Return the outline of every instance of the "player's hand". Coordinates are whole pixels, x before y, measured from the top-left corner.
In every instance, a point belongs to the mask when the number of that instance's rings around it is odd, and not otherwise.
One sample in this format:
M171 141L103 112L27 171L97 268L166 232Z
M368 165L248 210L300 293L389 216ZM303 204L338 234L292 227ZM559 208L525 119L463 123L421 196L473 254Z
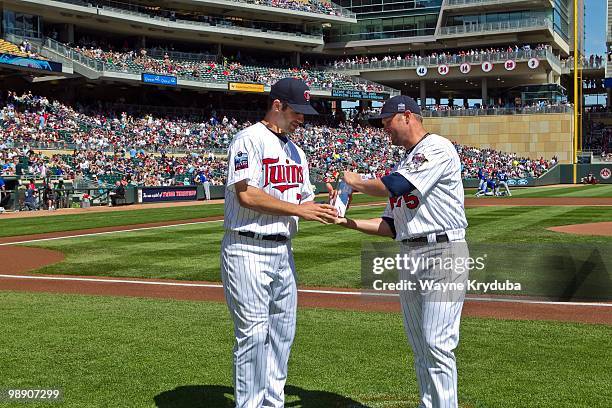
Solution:
M298 216L305 220L312 221L316 221L320 222L324 224L332 224L336 222L337 216L337 211L332 205L328 204L320 204L312 202L307 202L299 205L299 209Z
M329 203L332 205L336 204L335 203L335 201L338 195L338 191L336 189L335 191L333 187L330 183L326 183L326 187L328 191L328 195Z
M343 179L345 183L346 183L355 190L359 191L358 186L358 185L362 180L362 178L360 174L353 172L344 172L343 175Z

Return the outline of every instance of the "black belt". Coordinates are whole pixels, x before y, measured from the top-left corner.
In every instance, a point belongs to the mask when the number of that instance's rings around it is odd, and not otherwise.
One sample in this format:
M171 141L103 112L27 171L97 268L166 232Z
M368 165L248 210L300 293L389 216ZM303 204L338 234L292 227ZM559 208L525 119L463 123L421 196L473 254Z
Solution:
M284 242L288 240L289 239L285 236L280 234L268 235L264 235L256 233L249 231L242 231L238 232L238 236L239 235L251 238L259 239L269 241L280 242Z
M403 243L429 243L428 238L427 236L420 236L422 237L418 237L406 239L402 240ZM450 242L447 234L443 233L444 234L436 235L436 243L446 242Z

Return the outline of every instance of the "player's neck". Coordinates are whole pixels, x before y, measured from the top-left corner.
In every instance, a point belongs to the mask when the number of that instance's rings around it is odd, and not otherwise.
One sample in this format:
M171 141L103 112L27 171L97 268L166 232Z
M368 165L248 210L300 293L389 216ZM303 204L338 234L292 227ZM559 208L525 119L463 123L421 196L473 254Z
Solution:
M411 150L412 149L422 141L425 137L429 136L430 133L425 131L426 130L422 129L412 134L407 142L404 146L407 150Z
M260 121L263 125L267 127L270 131L278 135L278 134L282 134L284 133L282 129L276 124L275 125L274 120L273 120L266 115L266 117Z

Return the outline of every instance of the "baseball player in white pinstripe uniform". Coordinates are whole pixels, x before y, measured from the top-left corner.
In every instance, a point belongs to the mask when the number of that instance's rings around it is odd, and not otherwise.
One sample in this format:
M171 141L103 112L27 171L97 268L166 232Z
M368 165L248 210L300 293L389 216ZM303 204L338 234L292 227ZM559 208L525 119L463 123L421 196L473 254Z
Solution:
M236 408L284 407L284 387L287 375L287 363L295 332L297 297L297 290L291 244L291 239L297 232L299 218L327 223L335 222L336 212L332 206L315 204L305 153L287 137L304 121L304 115L317 113L309 103L309 89L301 80L287 78L279 81L271 88L268 110L264 120L245 129L237 134L229 147L227 184L225 192L224 235L221 251L221 271L227 304L234 323L235 342L234 351L234 380Z
M345 172L342 179L354 189L370 195L387 197L389 201L381 218L362 220L339 218L337 224L370 234L391 237L406 244L402 246L402 250L421 255L428 252L456 257L466 256L465 231L467 224L464 209L464 193L461 176L461 163L455 148L450 141L438 135L425 132L418 104L409 96L397 96L390 99L384 104L381 114L373 121L373 125L384 126L394 145L403 146L407 149L405 156L391 174L380 179L364 180L357 173ZM450 408L457 407L457 375L454 351L458 343L460 316L465 292L452 294L443 298L433 291L401 291L400 297L404 320L404 326L415 357L415 365L421 400L420 407ZM431 270L422 269L416 272L416 278L439 279L440 275ZM453 280L466 279L466 274L450 276ZM459 250L455 249L453 242L459 242ZM449 243L437 245L427 245L434 243Z

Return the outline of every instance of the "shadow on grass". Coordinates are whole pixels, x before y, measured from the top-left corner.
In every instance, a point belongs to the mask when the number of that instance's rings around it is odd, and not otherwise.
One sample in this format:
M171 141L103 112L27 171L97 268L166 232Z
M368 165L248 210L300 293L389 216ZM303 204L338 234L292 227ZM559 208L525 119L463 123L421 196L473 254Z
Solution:
M156 407L161 408L230 408L234 407L233 394L233 387L218 385L191 385L178 387L172 390L165 391L154 397ZM307 390L293 386L285 386L286 399L290 401L284 405L288 408L318 408L322 407L337 408L367 408L369 407L349 398L334 393L323 391Z

